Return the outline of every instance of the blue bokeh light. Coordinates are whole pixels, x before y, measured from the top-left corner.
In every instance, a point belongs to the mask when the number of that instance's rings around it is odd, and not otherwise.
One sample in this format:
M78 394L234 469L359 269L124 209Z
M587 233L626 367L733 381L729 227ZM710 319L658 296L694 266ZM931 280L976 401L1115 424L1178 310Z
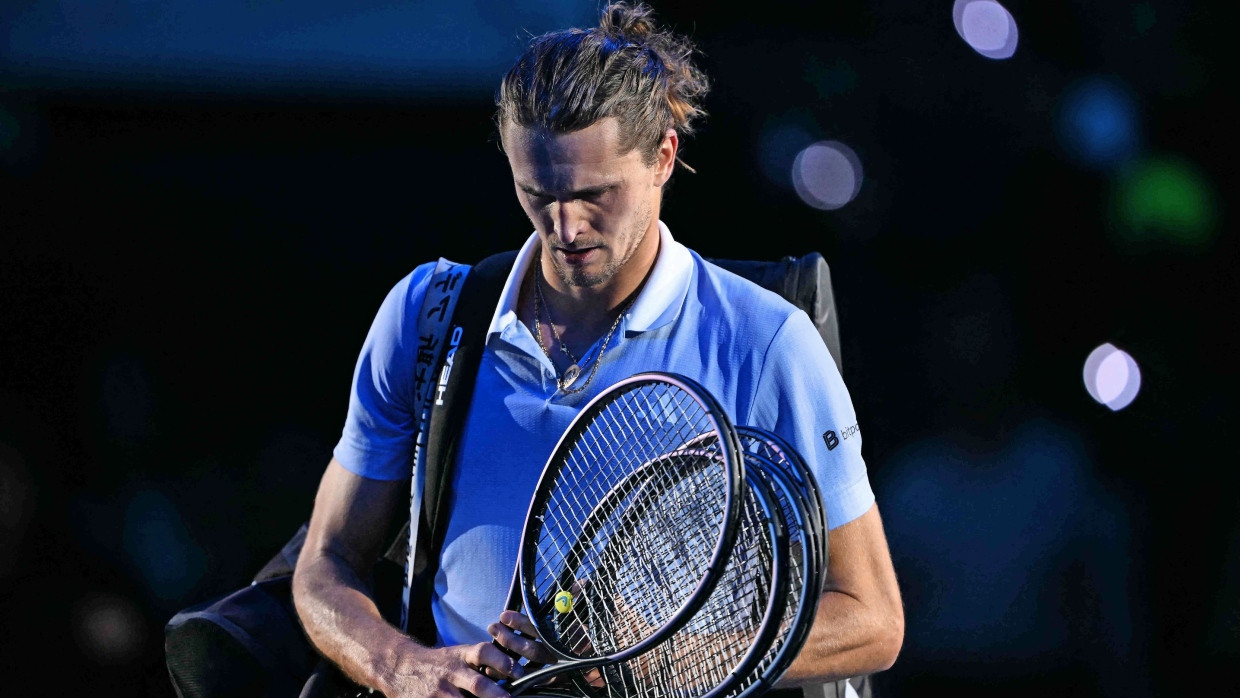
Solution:
M948 434L912 445L876 473L876 492L890 516L886 524L908 611L906 650L912 660L940 661L963 657L959 670L972 676L1029 674L1075 662L1074 644L1079 627L1086 622L1106 639L1106 647L1090 646L1099 662L1121 665L1132 651L1134 612L1127 573L1133 553L1128 511L1094 479L1079 436L1061 424L1036 418L1014 429L1005 443L988 452L973 451ZM1101 599L1095 607L1077 608L1076 599ZM990 660L983 667L971 659L983 654Z
M1095 169L1111 169L1128 161L1136 154L1139 144L1139 123L1136 100L1127 87L1113 78L1094 76L1074 84L1065 91L1057 108L1056 128L1061 146L1070 158L1084 166Z
M154 597L162 601L178 601L200 582L206 571L207 555L190 535L177 508L163 493L153 489L143 489L136 492L129 502L124 515L123 549Z
M814 142L818 127L813 118L807 110L792 110L783 114L768 117L757 139L757 158L761 172L769 182L781 187L791 189L793 184L790 174L797 155L806 147Z

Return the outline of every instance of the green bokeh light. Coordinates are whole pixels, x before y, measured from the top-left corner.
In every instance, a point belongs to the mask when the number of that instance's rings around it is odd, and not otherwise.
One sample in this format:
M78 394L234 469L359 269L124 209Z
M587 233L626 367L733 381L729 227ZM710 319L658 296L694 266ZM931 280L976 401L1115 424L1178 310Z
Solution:
M1216 197L1209 181L1190 162L1174 157L1151 157L1139 161L1119 175L1117 183L1113 219L1114 227L1125 242L1134 243L1168 243L1181 246L1200 247L1209 243L1214 237L1218 215Z

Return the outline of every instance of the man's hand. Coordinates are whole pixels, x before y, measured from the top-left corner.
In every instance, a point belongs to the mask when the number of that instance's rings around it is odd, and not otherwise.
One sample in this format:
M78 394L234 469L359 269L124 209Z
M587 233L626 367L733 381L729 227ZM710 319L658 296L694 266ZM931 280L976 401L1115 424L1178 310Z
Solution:
M488 631L498 645L527 660L534 666L556 663L556 658L542 642L532 622L524 615L516 611L506 610L501 613L499 621L488 625ZM488 669L487 676L493 678L503 678L499 673ZM519 678L520 674L515 674L512 678ZM520 664L515 669L520 670Z
M493 644L488 642L439 648L429 648L410 641L401 651L389 672L382 672L380 690L387 696L437 696L447 698L464 698L468 694L481 698L508 698L508 693L495 682L499 679L514 679L524 674L518 663Z
M293 579L293 595L299 618L316 648L357 684L376 688L391 698L402 696L462 698L466 692L478 698L508 698L508 693L495 683L497 679L518 677L523 671L499 648L488 642L434 649L420 645L385 620L373 600L367 579L385 541L383 535L394 517L403 515L408 483L372 480L353 474L333 459L325 472L316 499L307 536Z

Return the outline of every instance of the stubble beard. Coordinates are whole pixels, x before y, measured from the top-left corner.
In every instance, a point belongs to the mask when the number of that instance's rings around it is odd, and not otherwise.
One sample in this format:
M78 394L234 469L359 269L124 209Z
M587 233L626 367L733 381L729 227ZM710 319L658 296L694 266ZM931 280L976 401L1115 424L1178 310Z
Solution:
M640 248L646 234L648 234L653 212L652 206L648 200L637 214L635 223L621 240L617 240L616 243L626 243L631 241L623 259L609 259L598 271L591 273L583 269L564 265L558 256L551 255L552 266L560 280L567 286L574 287L592 288L604 285L611 280L625 267ZM618 244L608 245L611 251L616 250Z

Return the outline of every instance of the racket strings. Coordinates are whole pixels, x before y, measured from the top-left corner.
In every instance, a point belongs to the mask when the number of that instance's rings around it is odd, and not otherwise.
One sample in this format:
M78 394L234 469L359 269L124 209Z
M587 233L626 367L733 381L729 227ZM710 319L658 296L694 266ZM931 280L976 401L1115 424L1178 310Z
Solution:
M721 591L734 581L735 564L715 591L716 596L699 611L693 622L653 650L637 658L610 667L603 672L604 692L611 696L629 698L699 698L706 695L734 698L769 689L804 643L817 602L823 568L817 561L825 558L825 533L820 539L818 525L826 517L814 509L822 505L815 488L802 485L811 476L807 470L791 474L804 464L793 463L779 447L762 441L759 447L747 442L746 464L768 482L772 499L785 526L787 546L787 585L780 598L769 597L769 585L749 597L749 604L737 603L730 607L719 602ZM748 639L732 646L721 646L716 632L713 642L701 642L702 634L690 631L701 628L725 628L735 624L735 617L761 618L772 599L777 603L775 628L768 649L746 659L747 642L757 646L759 629L754 629ZM751 535L742 535L732 555L744 562L749 551L757 549L761 555L754 569L767 569L776 563L769 548L751 547ZM752 531L753 509L745 507L746 526ZM737 665L738 657L749 660L747 670ZM596 692L588 687L584 694Z
M702 436L717 429L702 405L686 393L658 383L625 393L602 407L568 450L544 507L535 555L534 588L536 624L551 630L548 642L569 656L604 656L637 644L669 621L688 600L712 555L725 520L726 465L718 448L674 454L686 441L719 442ZM554 596L563 590L575 594L572 613L554 611Z
M550 615L558 637L565 638L567 649L576 656L594 656L610 654L635 644L649 635L653 629L665 623L674 607L647 600L649 594L676 595L676 589L696 584L698 578L692 572L690 553L709 541L709 536L699 536L693 541L683 539L656 541L646 537L623 536L620 523L603 528L599 536L611 536L612 541L601 546L590 546L580 560L572 564L572 582L564 581L554 586L570 590L574 597L574 612ZM649 528L665 528L673 524L668 513L655 511L643 523ZM692 534L699 530L688 526L682 532ZM628 538L620 545L620 538Z
M747 455L752 454L768 461L772 469L792 479L804 505L803 512L807 518L808 533L815 544L813 548L818 554L815 565L824 571L827 565L827 553L826 532L828 528L820 492L815 477L804 460L789 443L768 430L750 426L737 426L736 430Z
M770 688L796 656L808 635L818 603L827 564L826 518L814 476L797 452L773 433L753 427L741 426L737 428L747 464L756 464L771 482L787 525L790 547L788 560L790 572L787 598L777 636L754 669L726 695L730 698L744 696Z
M590 577L590 588L586 591L587 607L586 618L599 620L589 633L593 654L610 654L637 643L667 621L668 606L660 601L670 590L697 583L696 569L690 564L703 548L711 543L710 535L717 530L717 524L702 526L687 525L686 517L695 513L675 503L689 501L682 493L693 480L684 480L670 487L665 496L651 502L642 502L627 510L622 520L616 522L597 560L582 560L582 567L591 567L601 572ZM641 532L668 530L678 529L684 535L652 537Z
M606 692L611 696L639 696L646 698L669 696L702 696L714 688L725 684L750 653L764 625L772 599L772 573L776 540L771 531L770 513L761 506L750 489L743 496L741 528L738 540L717 587L688 624L655 648L633 659L607 668L603 673Z
M784 594L784 601L780 609L779 624L768 650L761 654L753 668L724 695L731 696L740 696L770 680L774 673L787 667L782 662L787 650L791 649L807 600L805 596L811 569L805 563L811 555L810 542L807 538L803 514L805 503L796 499L796 495L788 489L788 481L780 482L773 472L765 475L775 481L771 489L784 521L788 544L787 566L788 572L787 588ZM763 467L776 468L773 463L767 461L757 463ZM758 462L757 457L752 458L747 455L747 462Z

